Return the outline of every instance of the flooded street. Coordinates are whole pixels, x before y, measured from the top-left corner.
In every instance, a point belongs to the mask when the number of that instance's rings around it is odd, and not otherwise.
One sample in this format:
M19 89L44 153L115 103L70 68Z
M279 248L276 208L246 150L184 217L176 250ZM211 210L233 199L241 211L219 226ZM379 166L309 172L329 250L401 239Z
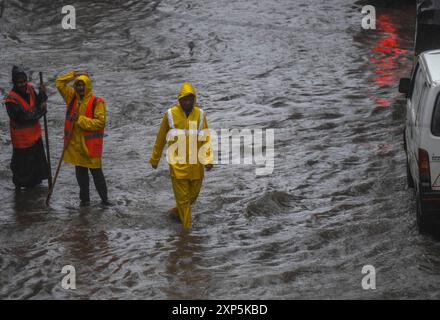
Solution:
M107 122L102 163L113 207L100 207L98 194L91 183L92 207L80 208L74 167L64 163L49 208L44 205L48 184L16 194L9 165L12 152L7 112L3 106L0 112L0 299L433 299L440 299L440 241L417 233L414 195L406 184L405 154L403 149L404 97L397 92L399 78L408 76L412 67L415 7L412 2L390 1L389 6L377 7L377 30L362 30L362 6L375 3L355 0L205 1L201 2L169 0L147 1L75 1L77 30L62 30L62 1L5 0L0 21L0 93L2 97L10 90L12 64L24 64L36 85L39 71L43 71L48 91L48 118L53 172L61 154L65 106L53 83L58 75L73 69L91 72L95 93L107 102ZM198 200L192 209L193 228L188 232L168 217L167 210L175 205L165 157L156 171L147 163L164 112L175 103L182 82L191 81L212 129L275 129L275 165L272 175L256 176L254 165L217 165L207 174ZM376 270L376 290L362 290L362 266L371 264ZM65 290L60 286L65 264L76 267L76 290Z

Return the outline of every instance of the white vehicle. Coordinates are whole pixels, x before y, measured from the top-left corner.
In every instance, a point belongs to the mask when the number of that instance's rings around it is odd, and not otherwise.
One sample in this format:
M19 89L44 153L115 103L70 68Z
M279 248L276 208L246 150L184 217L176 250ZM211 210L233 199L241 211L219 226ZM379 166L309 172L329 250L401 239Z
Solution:
M440 219L440 50L430 50L422 53L418 57L410 79L402 78L399 85L399 92L406 93L407 100L406 111L406 121L404 133L404 146L407 158L407 178L409 187L415 187L417 206L417 225L421 233L431 231L435 221Z

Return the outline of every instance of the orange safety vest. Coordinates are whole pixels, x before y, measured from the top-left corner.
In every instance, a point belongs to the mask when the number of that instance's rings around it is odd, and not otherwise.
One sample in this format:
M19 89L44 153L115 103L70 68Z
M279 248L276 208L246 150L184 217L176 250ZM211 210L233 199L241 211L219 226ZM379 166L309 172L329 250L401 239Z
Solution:
M12 144L14 148L28 148L35 144L35 142L41 138L42 134L41 127L39 121L29 124L20 124L10 118L10 131ZM21 106L27 111L32 110L35 106L36 98L35 91L31 84L28 83L27 88L29 95L30 99L29 103L18 94L11 90L8 94L4 101L5 102L13 103Z
M94 131L84 131L85 143L88 151L88 155L92 158L100 158L102 155L103 145L104 129L100 130ZM70 134L73 127L74 116L77 111L77 98L75 94L67 106L66 118L65 120L64 139L65 145L68 143ZM88 102L86 107L85 116L92 119L94 118L94 113L97 103L100 102L104 103L103 99L91 96Z

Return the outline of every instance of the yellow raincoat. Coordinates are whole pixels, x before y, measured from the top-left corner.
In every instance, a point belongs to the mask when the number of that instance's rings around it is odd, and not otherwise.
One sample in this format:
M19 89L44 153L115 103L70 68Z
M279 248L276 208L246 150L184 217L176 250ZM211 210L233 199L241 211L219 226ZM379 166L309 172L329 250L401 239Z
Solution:
M102 167L102 163L101 158L93 158L89 157L84 137L84 131L92 131L105 129L106 115L105 104L102 102L97 102L94 114L93 120L85 116L86 107L90 98L92 95L92 86L90 78L86 75L82 75L77 77L75 72L70 72L61 76L56 79L56 86L67 105L69 103L74 95L77 95L78 102L79 116L74 125L73 135L65 152L63 159L64 161L73 165L95 169ZM84 99L81 99L76 93L74 88L68 85L68 83L74 80L80 80L84 82L85 86L85 90Z
M209 129L205 113L202 118L203 123L200 127L200 117L201 109L197 106L195 100L195 104L188 118L179 103L179 102L170 109L174 128L178 130L186 130L186 159L185 163L169 163L170 175L172 179L173 189L176 198L177 210L181 221L185 228L191 227L191 204L196 200L200 190L204 176L204 164L200 162L199 153L201 147L204 158L203 163L208 164L213 164L213 154L211 146L209 132L205 129ZM167 110L163 118L150 159L150 163L154 166L158 166L162 153L167 141L167 135L172 128L169 119L169 113ZM205 135L204 141L199 141L196 143L197 147L194 151L197 155L195 163L191 163L190 158L190 137L189 130L195 128L190 126L191 122L196 125L196 129L203 128ZM196 98L196 93L190 83L187 82L182 85L178 98L178 100L192 93ZM168 142L170 147L176 140L173 140Z

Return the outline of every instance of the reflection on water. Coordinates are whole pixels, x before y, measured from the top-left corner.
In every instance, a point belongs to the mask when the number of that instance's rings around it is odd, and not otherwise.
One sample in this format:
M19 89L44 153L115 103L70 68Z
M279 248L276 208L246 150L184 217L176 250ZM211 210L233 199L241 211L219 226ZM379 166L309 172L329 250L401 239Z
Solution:
M200 268L200 263L203 253L203 241L207 238L192 234L188 231L184 230L175 236L170 236L168 242L170 247L166 267L166 277L168 281L168 285L164 290L168 299L201 299L206 298L209 293L208 289L210 280L209 273Z
M47 193L47 188L43 187L35 187L37 188L27 189L14 193L14 212L16 220L17 225L24 226L30 226L43 220L47 214L48 210L44 204Z
M401 75L398 69L398 62L407 54L408 50L401 49L401 46L396 28L388 15L380 15L377 19L378 30L384 35L377 41L377 45L371 50L376 56L369 59L374 65L375 69L375 76L373 79L374 83L379 87L389 86L392 87L399 81ZM377 97L375 100L377 105L381 107L389 107L396 96L394 94L393 99Z

